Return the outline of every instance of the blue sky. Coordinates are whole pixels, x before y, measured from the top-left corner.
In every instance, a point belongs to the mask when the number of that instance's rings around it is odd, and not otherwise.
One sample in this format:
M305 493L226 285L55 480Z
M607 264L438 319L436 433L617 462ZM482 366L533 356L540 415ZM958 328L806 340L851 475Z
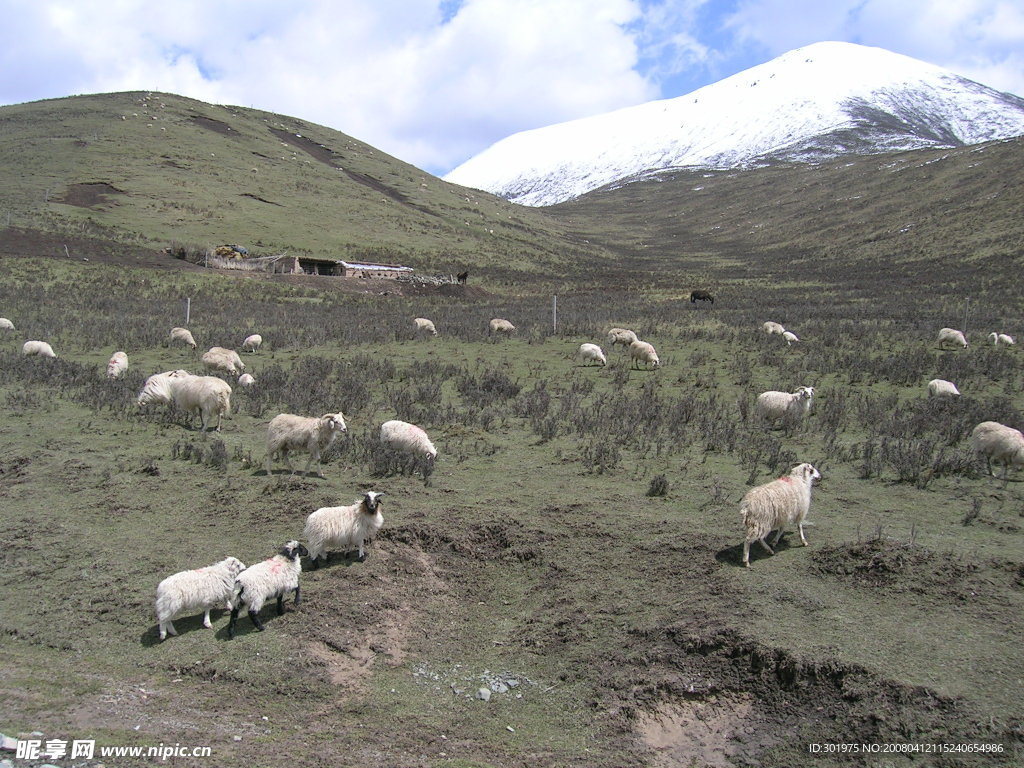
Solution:
M154 90L176 93L209 102L262 108L330 126L439 176L511 133L686 93L804 45L829 39L881 47L935 64L999 90L1024 95L1024 0L439 0L172 0L0 0L0 105L79 94L131 90Z

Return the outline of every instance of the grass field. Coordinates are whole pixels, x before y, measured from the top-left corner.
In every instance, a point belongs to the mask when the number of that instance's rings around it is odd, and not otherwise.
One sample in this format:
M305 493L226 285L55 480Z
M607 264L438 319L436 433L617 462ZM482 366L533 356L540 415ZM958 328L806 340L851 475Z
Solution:
M0 340L0 521L4 530L0 598L0 730L114 745L210 745L214 758L177 758L173 765L566 766L866 765L864 757L809 752L812 743L999 744L1002 753L880 754L876 765L1009 766L1021 764L1022 500L1021 484L988 477L964 438L979 420L1024 425L1020 350L985 346L989 329L1020 335L1021 295L973 265L951 283L890 266L891 301L878 301L839 274L781 281L786 261L771 254L739 271L709 260L702 269L718 298L713 308L690 304L691 268L648 259L642 269L550 278L469 298L362 294L185 269L157 271L67 259L3 258L0 312L19 326ZM348 503L368 489L383 490L385 525L364 563L336 555L329 567L302 575L303 603L278 617L265 608L266 632L254 632L244 616L236 640L226 638L227 614L215 611L212 632L195 615L175 622L181 636L158 642L152 604L156 584L166 575L235 555L248 564L272 555L318 506ZM165 345L169 327L181 324L187 295L199 347L236 346L253 330L267 339L263 351L243 358L258 381L252 392L237 391L222 433L202 434L171 410L137 411L133 398L150 372L199 365L192 351ZM754 546L750 570L740 567L739 497L802 460L820 468L806 550L789 533L773 558ZM276 412L315 414L342 409L349 431L325 458L325 479L262 471L265 425ZM405 473L376 446L375 431L389 417L414 421L428 429L441 455L429 477ZM815 386L811 417L799 428L764 430L750 418L758 391ZM631 327L660 350L662 369L637 372L603 337L610 326ZM938 350L936 329L960 324L966 312L972 346L964 351ZM924 383L935 377L954 380L965 396L950 403L927 400ZM572 354L584 340L605 345L611 365L586 368ZM789 349L757 330L766 318L781 321L803 340ZM23 358L19 345L27 338L49 339L60 359ZM103 378L107 358L126 349L132 366L123 382ZM519 329L512 340L488 339L487 320L507 316ZM432 317L440 336L414 340L411 319ZM552 328L553 292L558 292L558 327Z

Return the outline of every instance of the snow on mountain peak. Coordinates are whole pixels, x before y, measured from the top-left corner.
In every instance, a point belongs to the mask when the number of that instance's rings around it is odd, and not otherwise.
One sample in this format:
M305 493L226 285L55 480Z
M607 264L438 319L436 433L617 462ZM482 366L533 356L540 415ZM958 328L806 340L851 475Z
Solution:
M674 167L731 168L773 161L818 161L845 154L862 154L979 143L1024 134L1024 99L1000 93L941 68L886 50L839 42L822 42L800 48L686 95L515 134L500 141L444 176L447 181L492 192L518 203L537 206L566 201L607 184Z

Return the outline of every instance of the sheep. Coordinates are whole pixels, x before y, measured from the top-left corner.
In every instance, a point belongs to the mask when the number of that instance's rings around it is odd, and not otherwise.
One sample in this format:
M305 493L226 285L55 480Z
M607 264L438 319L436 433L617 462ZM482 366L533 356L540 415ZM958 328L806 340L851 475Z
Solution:
M23 346L23 354L30 356L37 356L51 358L57 358L50 344L43 341L31 340L25 342Z
M171 620L187 612L204 610L203 625L211 629L210 610L223 604L229 611L232 607L230 600L234 592L236 576L247 566L235 557L228 558L207 567L179 572L162 580L156 589L155 611L159 626L159 640L164 640L167 634L178 635Z
M751 543L758 541L768 553L774 555L774 550L766 542L767 535L774 529L778 530L771 546L777 545L787 525L796 522L803 547L808 545L803 528L805 519L810 507L812 487L815 481L820 480L821 476L817 469L809 463L802 463L792 468L788 475L752 489L743 497L740 507L740 513L745 529L742 560L744 567L749 568L749 552Z
M1001 333L993 332L989 334L989 339L992 344L998 346L1000 345L1009 346L1015 345L1015 340L1011 336Z
M488 335L499 333L510 334L517 329L509 320L499 318L495 318L490 321Z
M151 403L171 403L190 414L199 411L202 431L206 431L212 420L213 414L217 415L217 425L214 431L221 431L222 416L230 411L231 387L220 378L207 376L194 376L181 369L152 375L146 381L137 399L138 406L143 407Z
M234 351L226 348L216 346L211 348L201 356L201 361L206 369L210 371L221 371L228 374L237 376L243 371L245 367L241 360L240 356Z
M1004 466L1003 478L1005 483L1008 479L1008 473L1011 466L1016 469L1024 467L1024 435L1020 431L997 422L988 421L979 423L971 432L971 441L973 449L985 458L988 472L994 476L992 461Z
M180 342L185 344L194 350L197 346L192 334L188 329L179 327L173 327L170 333L170 338L171 342Z
M320 557L328 563L330 550L341 550L348 551L354 548L358 549L358 560L365 560L365 541L373 537L381 528L384 522L380 509L380 497L384 493L371 491L365 493L362 499L348 506L324 507L318 509L309 515L306 521L303 534L309 543L308 549L313 569L318 569Z
M755 417L764 423L782 420L784 425L802 420L810 410L814 393L814 387L801 386L795 392L791 393L776 391L767 391L758 395L755 404Z
M12 321L7 318L0 317L0 329L7 330L16 330L14 325Z
M793 332L786 330L782 334L783 339L787 342L787 346L791 346L793 342L798 342L801 340Z
M593 361L598 363L603 366L607 364L606 356L601 347L596 344L590 343L585 343L580 345L578 352L579 357L588 364Z
M785 332L785 328L779 323L772 321L765 321L762 326L762 330L768 335L783 335Z
M937 341L940 348L944 348L946 343L950 343L958 345L962 348L968 348L968 343L964 335L961 331L950 328L942 328L939 332Z
M248 373L244 373L239 377L238 381L238 385L242 387L249 388L255 385L256 381L252 375Z
M705 290L695 290L690 293L689 301L695 304L697 301L710 302L713 306L714 302L714 296Z
M930 397L939 397L944 398L957 397L961 395L955 384L949 381L940 379L934 379L929 381L927 386Z
M380 430L380 442L398 451L431 460L436 459L437 451L424 430L419 426L399 420L389 420L382 424Z
M267 600L277 597L277 615L284 615L283 598L289 592L295 592L294 605L299 606L301 597L299 578L301 571L301 557L309 555L305 546L293 540L286 543L275 556L253 565L239 573L236 578L228 630L229 638L234 638L236 624L242 605L246 606L248 614L255 628L259 631L266 629L257 615Z
M661 363L653 345L644 341L638 340L632 342L629 346L629 354L634 366L638 368L641 361L646 367L653 364L655 368L660 367Z
M417 335L428 333L433 336L437 336L437 331L433 322L426 318L418 317L413 320L414 329Z
M124 372L128 370L128 359L127 354L123 351L118 351L113 354L108 362L107 371L107 377L111 379L116 379L121 377Z
M611 346L620 345L628 348L631 343L638 340L637 334L632 330L621 328L611 328L608 333L608 341Z
M271 458L280 452L290 471L295 472L289 458L289 451L293 449L306 450L310 455L303 473L308 474L311 464L316 460L318 477L324 477L321 465L321 455L346 428L343 415L340 411L336 413L328 413L318 417L306 417L290 414L279 414L272 419L268 427L267 450L265 461L266 474L271 475Z
M241 348L244 352L256 353L263 342L262 336L258 334L252 334L247 336L242 343Z

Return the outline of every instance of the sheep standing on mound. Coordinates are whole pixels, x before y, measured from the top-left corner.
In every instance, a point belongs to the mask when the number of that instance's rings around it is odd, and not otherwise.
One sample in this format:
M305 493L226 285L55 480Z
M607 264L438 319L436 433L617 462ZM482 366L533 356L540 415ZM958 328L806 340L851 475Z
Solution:
M1004 468L1003 475L1004 483L1008 481L1008 473L1011 467L1017 469L1024 467L1024 435L1018 430L997 422L987 421L978 424L971 432L971 445L977 453L985 457L988 473L993 476L992 463L1002 464Z
M246 605L248 614L257 631L263 631L265 627L257 615L267 600L277 597L277 615L284 615L283 599L290 591L295 593L294 605L299 606L301 596L299 582L301 571L301 557L310 554L303 545L294 540L286 543L277 555L241 571L237 576L235 582L235 593L232 600L232 610L228 628L229 638L234 638L237 619L242 605Z
M989 334L989 339L992 344L996 346L1010 346L1015 345L1015 340L1011 336L1001 333L993 332Z
M50 344L46 342L37 340L31 340L25 342L22 349L24 355L29 356L37 356L55 359L57 356L54 352Z
M763 323L762 328L763 332L770 336L773 335L783 335L785 332L785 328L779 323L772 321L767 321Z
M964 334L958 330L950 328L942 328L939 332L937 341L940 348L944 348L947 343L952 344L961 348L968 348L968 343Z
M812 486L821 476L817 469L809 463L801 463L793 468L788 475L752 489L744 496L740 506L740 513L745 529L742 563L749 568L749 550L752 543L758 540L768 553L774 555L774 550L766 542L767 535L773 530L778 529L771 546L777 545L786 527L796 522L803 547L808 545L803 528L805 519L810 507Z
M245 564L232 556L221 561L207 567L179 572L162 580L156 589L155 611L159 626L159 639L164 640L167 634L178 635L171 620L190 611L204 610L203 625L211 629L210 610L222 605L228 610L232 609L231 598L235 590L235 580L238 574L245 569Z
M578 352L578 357L588 364L591 362L596 362L603 366L607 364L606 356L601 347L596 344L590 343L585 343L580 345Z
M193 376L183 369L155 374L147 379L137 399L137 404L141 407L154 403L173 403L176 407L189 413L190 417L199 411L202 431L206 431L211 423L214 415L218 416L215 431L221 431L222 416L230 411L231 387L220 378L207 376Z
M15 330L15 327L12 321L7 318L0 317L0 329L5 330Z
M927 386L930 397L950 398L955 397L959 397L961 394L955 385L950 381L939 379L934 379L929 381Z
M399 420L389 420L382 424L380 430L380 441L391 448L401 452L430 460L436 459L437 451L424 430L419 426Z
M497 334L501 334L508 335L515 331L516 327L508 320L499 318L495 318L490 321L488 335Z
M433 336L437 336L437 331L433 322L426 318L419 317L413 319L414 330L417 335L424 335L429 334Z
M629 345L638 340L637 334L632 330L621 328L611 328L608 333L608 341L611 346L620 345L628 349Z
M170 339L172 343L177 342L182 343L188 346L192 349L196 349L197 345L191 333L187 328L175 327L170 331Z
M373 537L381 528L384 522L380 509L382 492L371 492L364 493L362 499L348 506L326 507L318 509L309 515L305 524L304 537L309 543L309 554L313 568L318 569L320 557L328 563L330 551L340 550L347 552L354 548L358 550L358 560L365 560L365 542Z
M281 454L290 471L294 474L295 470L290 461L289 452L294 449L307 451L310 455L303 473L308 473L313 462L317 462L317 473L319 477L324 477L321 464L321 455L347 427L342 412L324 414L319 417L306 417L290 414L279 414L272 419L268 427L267 448L265 463L266 474L270 475L272 458L277 454Z
M127 354L123 351L118 351L113 354L108 362L107 371L107 377L111 379L116 379L121 377L128 369L128 359Z
M629 346L629 355L634 367L639 367L639 363L643 363L645 367L652 366L656 368L660 367L661 363L653 345L644 341L639 340L632 342Z
M240 357L235 351L225 348L216 346L211 348L201 356L201 361L205 368L210 371L217 371L237 376L244 370L245 366Z
M242 343L241 347L244 352L256 353L262 344L263 340L262 336L258 334L252 334L247 336Z
M755 403L755 418L762 423L769 424L780 421L786 426L794 424L802 420L809 412L814 394L814 387L801 386L793 393L777 391L769 391L759 394Z

